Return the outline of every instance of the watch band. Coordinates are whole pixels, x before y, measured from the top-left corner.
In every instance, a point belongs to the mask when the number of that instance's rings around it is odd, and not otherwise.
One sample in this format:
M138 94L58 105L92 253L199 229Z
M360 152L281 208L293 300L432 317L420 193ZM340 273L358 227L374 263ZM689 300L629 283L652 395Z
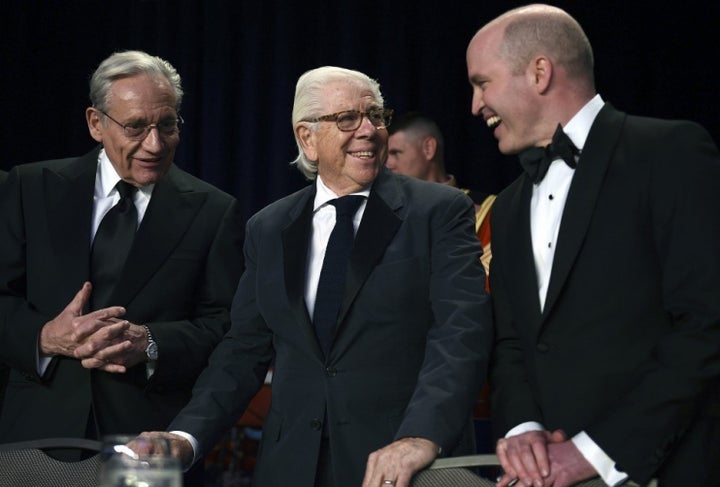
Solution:
M149 328L145 325L143 325L147 335L147 342L148 344L146 350L145 350L148 361L156 361L158 358L158 348L157 344L153 338L152 334Z

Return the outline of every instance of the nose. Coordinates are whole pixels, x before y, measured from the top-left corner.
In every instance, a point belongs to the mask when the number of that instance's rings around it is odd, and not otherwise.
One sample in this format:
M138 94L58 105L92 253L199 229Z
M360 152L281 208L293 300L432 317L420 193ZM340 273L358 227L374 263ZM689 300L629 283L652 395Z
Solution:
M471 113L475 116L480 116L481 112L484 107L484 102L482 92L481 90L476 88L473 91L471 106Z
M154 124L149 127L148 133L143 140L142 144L145 149L151 151L155 150L159 150L163 145L162 138L159 132L158 126Z

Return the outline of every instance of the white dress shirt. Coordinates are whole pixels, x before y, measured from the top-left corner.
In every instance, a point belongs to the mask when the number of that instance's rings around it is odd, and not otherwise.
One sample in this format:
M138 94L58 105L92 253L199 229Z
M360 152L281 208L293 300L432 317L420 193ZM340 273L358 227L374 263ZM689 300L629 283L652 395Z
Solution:
M91 232L91 244L94 239L95 235L104 216L111 208L117 204L120 199L120 195L116 187L121 178L117 173L114 167L103 149L99 152L97 171L95 181L94 197ZM155 184L150 184L140 188L134 194L133 201L137 211L138 219L138 228L142 221L148 206Z

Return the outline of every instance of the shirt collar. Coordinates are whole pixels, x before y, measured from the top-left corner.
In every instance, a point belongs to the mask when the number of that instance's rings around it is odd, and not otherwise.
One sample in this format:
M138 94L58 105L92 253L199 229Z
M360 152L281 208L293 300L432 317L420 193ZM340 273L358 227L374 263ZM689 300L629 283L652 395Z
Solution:
M592 125L596 117L604 105L604 102L598 93L593 98L578 111L563 128L563 130L578 149L582 151Z
M325 205L330 201L339 197L323 183L320 175L317 175L316 180L316 191L313 210L315 212L321 207ZM364 196L365 198L369 198L370 188L369 188L356 192L351 193L351 194Z

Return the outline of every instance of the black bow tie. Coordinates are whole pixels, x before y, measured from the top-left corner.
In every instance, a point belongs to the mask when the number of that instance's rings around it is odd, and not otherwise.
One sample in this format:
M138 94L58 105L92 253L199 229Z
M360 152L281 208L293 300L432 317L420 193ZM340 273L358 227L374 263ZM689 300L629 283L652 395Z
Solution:
M533 147L524 151L519 154L519 159L523 168L532 181L537 184L544 178L549 168L550 163L557 158L561 158L567 163L569 167L574 169L576 166L575 156L579 154L579 151L562 129L559 123L549 146L541 147Z

